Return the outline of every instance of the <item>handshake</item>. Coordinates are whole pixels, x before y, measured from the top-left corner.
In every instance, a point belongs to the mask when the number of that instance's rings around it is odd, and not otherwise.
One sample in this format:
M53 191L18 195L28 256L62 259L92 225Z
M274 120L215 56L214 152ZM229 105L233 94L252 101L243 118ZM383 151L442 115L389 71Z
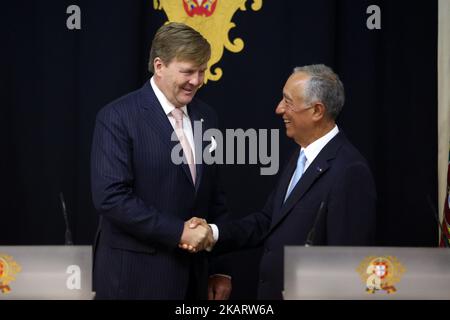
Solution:
M194 217L184 223L183 233L182 234L179 245L178 244L179 248L186 250L192 253L199 252L203 250L211 251L215 243L212 230L208 223L203 219Z

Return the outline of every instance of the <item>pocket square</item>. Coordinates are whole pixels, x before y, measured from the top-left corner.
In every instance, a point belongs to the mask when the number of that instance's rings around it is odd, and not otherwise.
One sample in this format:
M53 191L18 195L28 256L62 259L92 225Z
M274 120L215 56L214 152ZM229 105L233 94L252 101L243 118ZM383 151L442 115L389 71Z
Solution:
M211 140L211 145L209 149L209 153L210 153L216 149L217 148L217 144L216 141L212 135Z

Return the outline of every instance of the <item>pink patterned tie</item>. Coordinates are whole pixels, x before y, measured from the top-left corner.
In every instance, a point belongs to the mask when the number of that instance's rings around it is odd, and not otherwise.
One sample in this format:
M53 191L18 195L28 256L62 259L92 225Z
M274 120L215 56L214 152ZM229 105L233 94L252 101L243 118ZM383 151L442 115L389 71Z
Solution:
M178 108L173 109L171 112L176 121L175 130L181 145L183 149L184 154L188 163L190 171L194 183L195 185L196 173L196 168L191 147L187 139L184 134L183 127L183 111Z

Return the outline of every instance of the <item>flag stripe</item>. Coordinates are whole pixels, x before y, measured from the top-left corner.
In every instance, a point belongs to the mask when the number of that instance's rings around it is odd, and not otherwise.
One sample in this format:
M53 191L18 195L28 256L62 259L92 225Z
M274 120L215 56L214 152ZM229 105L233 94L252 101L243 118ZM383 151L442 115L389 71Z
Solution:
M447 238L450 232L449 227L450 217L448 199L449 177L450 145L450 93L448 89L450 86L450 1L446 0L439 0L438 37L438 140L438 179L439 201L439 210Z

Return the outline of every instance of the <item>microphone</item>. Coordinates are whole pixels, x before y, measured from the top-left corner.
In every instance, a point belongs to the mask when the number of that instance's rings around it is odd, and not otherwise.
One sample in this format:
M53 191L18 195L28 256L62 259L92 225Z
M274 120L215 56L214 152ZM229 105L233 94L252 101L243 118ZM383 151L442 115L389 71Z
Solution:
M322 201L320 204L313 226L307 236L306 242L305 243L305 247L308 247L313 246L314 242L315 230L317 226L318 222L323 214L323 213L325 210L325 201Z
M429 195L427 195L427 200L432 212L433 212L433 215L436 221L439 226L441 233L441 238L443 241L445 247L448 248L450 247L449 240L445 235L445 232L439 220L438 216L438 212L431 199Z
M60 191L59 196L62 208L63 215L65 223L65 245L73 245L72 236L69 225L68 216L64 199L62 191L61 193Z

